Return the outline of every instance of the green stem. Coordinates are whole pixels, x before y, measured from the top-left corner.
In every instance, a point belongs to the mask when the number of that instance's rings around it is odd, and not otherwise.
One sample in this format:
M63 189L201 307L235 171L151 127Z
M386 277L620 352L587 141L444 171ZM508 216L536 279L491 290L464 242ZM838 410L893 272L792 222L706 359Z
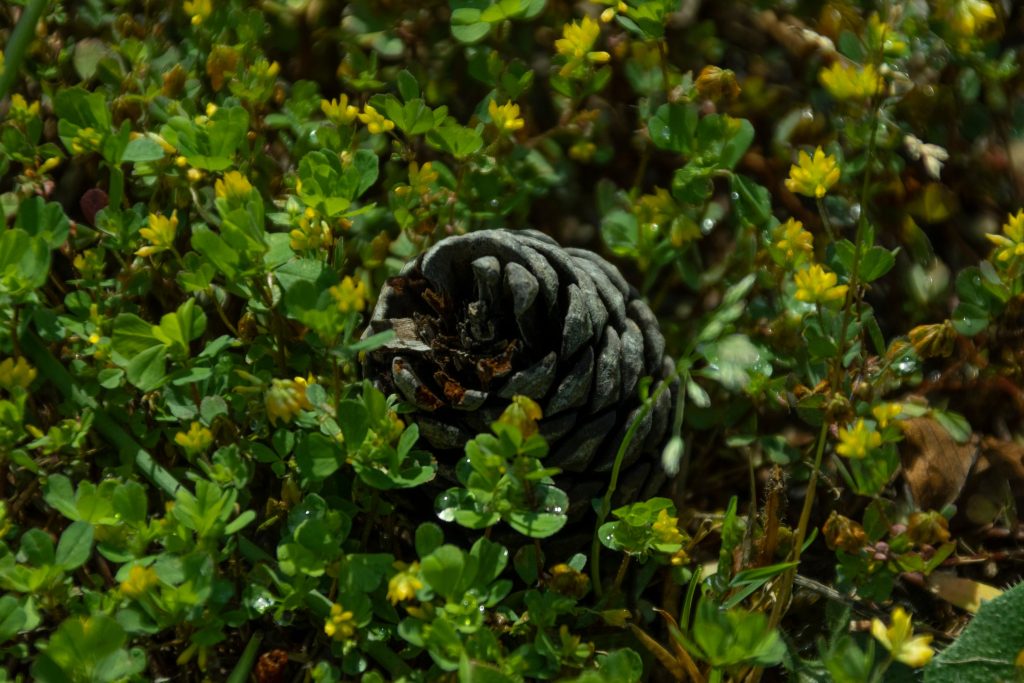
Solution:
M819 433L815 457L808 483L808 487L793 543L791 562L799 563L803 545L806 537L815 496L816 488L828 432L828 421L824 420ZM773 608L770 623L773 628L779 624L790 598L796 574L799 568L797 563L784 574L780 591Z
M17 24L11 34L5 53L5 61L3 70L0 74L0 99L6 97L11 89L23 63L25 55L35 33L35 27L43 14L48 4L47 0L28 0Z
M591 554L591 570L595 592L599 599L603 594L600 573L600 547L599 530L611 509L611 501L617 486L621 466L628 448L632 442L640 425L656 404L661 395L679 377L676 372L670 377L665 379L651 397L643 406L629 427L617 451L608 487L602 500L598 514L592 541Z
M119 165L110 165L109 205L116 210L120 210L124 199L124 174Z
M94 410L94 424L98 432L116 446L123 456L131 458L137 467L152 483L165 492L169 497L174 498L182 486L173 475L156 462L150 454L144 449L116 422L104 411L97 401L77 386L64 366L52 355L44 341L33 335L25 350L39 372L54 385L67 401Z

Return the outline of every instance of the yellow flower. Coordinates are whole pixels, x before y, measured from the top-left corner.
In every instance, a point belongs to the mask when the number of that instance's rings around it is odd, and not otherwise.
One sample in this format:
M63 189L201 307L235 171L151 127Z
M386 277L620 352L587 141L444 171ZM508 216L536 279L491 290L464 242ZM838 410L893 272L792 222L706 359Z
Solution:
M98 150L102 142L102 135L94 129L90 127L86 127L78 130L71 143L71 151L75 154L82 154Z
M329 101L325 99L321 99L321 110L330 121L336 125L348 125L354 122L359 114L358 107L349 104L349 99L346 94L342 94L339 99L333 99Z
M901 403L886 403L877 405L872 408L872 413L881 428L885 428L890 422L894 420L902 413L903 407Z
M928 635L914 636L910 616L900 607L896 607L892 614L892 624L888 629L881 620L877 618L873 619L871 625L871 633L892 655L895 660L915 668L923 667L930 661L934 653L930 645L933 636Z
M36 369L27 362L22 356L16 359L8 358L0 363L0 387L9 391L16 387L26 389L36 377L37 373Z
M279 421L289 423L301 410L311 410L312 406L306 392L308 385L306 380L300 377L290 380L274 379L266 393L264 399L267 416L273 425Z
M819 80L832 96L837 99L868 99L881 92L884 86L884 81L871 63L862 69L852 65L845 65L836 60L829 68L823 69L819 72Z
M188 432L178 432L175 436L174 440L176 444L180 446L187 452L191 454L201 453L207 450L213 443L213 437L212 432L197 421L193 421L190 426Z
M201 170L196 168L189 168L186 173L186 178L190 183L195 184L201 181L205 177L205 173Z
M503 105L499 106L496 100L492 99L489 104L488 111L494 125L501 132L513 132L520 129L525 125L525 121L519 117L520 111L519 105L515 104L510 100Z
M657 232L671 223L672 219L680 213L679 207L666 188L655 187L653 193L643 195L634 204L633 211L638 221L642 227L651 232Z
M333 242L333 233L327 222L318 218L316 212L311 208L307 208L303 216L298 219L298 227L290 231L290 245L293 250L316 249L330 246Z
M423 583L419 576L419 563L415 562L408 566L402 562L397 562L393 565L400 571L388 581L387 599L393 604L414 598L417 591L423 587Z
M337 303L338 309L343 313L347 313L351 311L364 311L366 304L366 288L364 283L360 280L354 280L351 276L346 276L339 285L333 286L328 290Z
M152 588L157 585L159 580L155 571L150 567L144 567L140 565L135 565L130 568L128 578L120 583L120 589L123 594L132 599L137 599L144 595Z
M781 265L798 266L813 255L813 235L805 229L801 221L790 218L784 223L777 226L772 233L773 242L772 246L781 256Z
M576 70L586 62L601 63L607 62L610 58L609 53L602 51L590 51L600 33L600 25L588 16L584 16L581 22L574 22L563 27L563 37L555 41L555 48L557 53L569 59L559 72L561 76L566 76Z
M1024 210L1020 210L1017 214L1008 216L1007 222L1002 227L1003 235L985 235L988 239L996 245L995 260L1001 263L1007 263L1024 256Z
M678 518L671 516L667 509L661 509L652 527L657 544L673 545L682 543L683 539L682 533L678 530Z
M789 177L785 182L786 187L792 192L818 198L823 197L826 193L840 178L840 171L835 156L825 154L821 147L816 147L813 158L804 151L799 152L798 163L791 166Z
M874 428L867 425L863 418L859 418L852 428L841 428L839 432L840 443L836 448L837 454L850 458L861 459L867 456L869 451L880 446L882 442L882 437Z
M973 37L989 23L996 20L996 13L991 4L985 0L946 0L942 5L942 15L954 33L966 38Z
M147 227L140 230L140 236L147 240L151 243L140 248L135 252L137 256L147 257L173 248L178 222L175 209L170 218L157 214L149 214Z
M368 131L372 134L379 134L394 129L395 124L377 111L372 105L365 105L363 112L357 116L367 127Z
M538 422L542 417L542 409L538 403L526 396L516 394L513 398L511 403L507 406L499 417L497 423L510 426L519 431L523 438L528 438L538 432Z
M439 173L433 169L432 162L427 162L420 166L414 161L410 163L408 170L409 186L417 195L422 195L426 194L431 190L430 185L439 179Z
M844 299L848 289L847 285L837 285L837 277L835 273L827 271L820 265L816 264L796 272L794 278L797 289L795 294L796 300L812 303L829 305L838 303Z
M13 121L20 124L26 124L33 118L39 114L40 108L40 104L38 101L28 104L25 98L20 94L15 93L11 97L11 104L8 113L8 117Z
M866 34L868 38L868 44L872 46L881 46L886 56L899 57L905 55L908 47L905 37L895 31L893 27L882 21L878 13L874 11L869 18Z
M224 175L223 179L217 180L215 184L215 191L217 199L226 199L230 202L239 201L243 201L249 197L253 190L253 186L243 174L237 171L230 171Z
M331 608L330 616L326 621L324 627L325 634L337 641L345 641L350 639L355 635L356 629L356 625L353 612L344 610L340 604L334 603Z
M191 18L192 25L199 25L212 14L213 9L212 0L186 0L183 4L183 9Z

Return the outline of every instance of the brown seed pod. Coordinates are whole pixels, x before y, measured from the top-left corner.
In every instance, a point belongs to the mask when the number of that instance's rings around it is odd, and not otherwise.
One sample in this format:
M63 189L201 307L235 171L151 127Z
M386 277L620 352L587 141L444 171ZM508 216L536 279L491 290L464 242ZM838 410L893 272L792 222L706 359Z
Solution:
M412 417L437 457L442 477L449 478L467 440L487 430L517 393L535 399L543 409L541 431L551 446L544 464L564 470L555 482L569 493L574 509L586 509L590 498L604 489L625 431L642 410L637 385L645 375L655 379L651 391L672 375L672 364L664 354L665 344L653 312L613 266L592 251L563 247L537 231L486 230L445 239L408 264L382 290L366 334L395 330L395 339L366 355L366 374L385 392L398 394L419 409ZM670 416L678 391L673 384L643 418L624 458L618 501L652 494L665 480L659 456L669 431Z

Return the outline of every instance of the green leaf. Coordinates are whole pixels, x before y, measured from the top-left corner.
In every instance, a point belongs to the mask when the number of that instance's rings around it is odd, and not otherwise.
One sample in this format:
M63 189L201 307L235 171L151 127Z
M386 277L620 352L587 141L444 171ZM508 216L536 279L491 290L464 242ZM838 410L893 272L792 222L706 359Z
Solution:
M73 570L84 564L91 554L93 541L93 525L83 521L77 521L69 525L62 534L56 549L55 564L65 570Z
M157 161L162 159L164 155L164 151L158 143L146 136L141 136L128 143L121 158L121 162L132 163Z
M151 391L161 385L166 378L166 370L165 363L168 349L162 345L150 347L129 360L125 368L127 380L142 391Z
M732 190L737 197L734 205L741 222L752 225L756 228L764 226L772 216L771 209L771 196L767 189L749 178L738 174L733 174L730 179Z
M1024 649L1024 583L1019 583L999 596L983 604L969 625L952 644L936 656L924 671L924 683L970 683L1003 680L1014 680L1019 670L1014 664L1019 652Z
M693 148L693 140L698 121L698 115L697 108L692 105L674 103L661 105L648 121L648 130L652 141L657 147L684 155L688 155Z
M119 365L124 365L138 354L155 346L162 345L162 341L156 337L153 326L136 315L128 313L122 313L115 318L111 343L114 359Z
M238 253L230 247L220 236L205 228L198 228L193 230L191 240L191 246L212 264L229 280L234 280L238 275L240 264L240 259Z
M417 528L415 534L415 546L417 554L421 558L427 556L443 544L444 540L444 534L440 526L432 522L423 522Z
M126 524L142 524L146 521L148 502L146 496L146 488L137 482L130 481L120 485L115 489L112 499L113 510Z
M33 236L21 228L7 229L0 236L0 293L7 293L13 296L24 295L45 284L50 269L50 251L44 238L40 236Z
M19 604L18 600L9 595L0 597L0 644L11 638L20 632L27 621L27 617L25 609Z
M19 204L14 228L20 228L33 237L42 237L48 248L52 250L61 247L67 239L70 228L70 223L60 204L53 202L47 202L41 197L35 196L24 200Z
M638 252L639 227L635 215L620 209L616 209L605 215L601 224L601 231L603 240L610 250L617 255L626 257L635 256Z
M421 572L424 580L437 594L445 598L455 598L459 597L458 589L463 580L463 574L467 569L464 552L454 545L447 544L439 547L426 557L421 560Z
M399 72L396 80L399 93L404 101L409 101L413 99L418 98L420 93L419 86L415 78L406 68Z
M327 152L315 151L307 153L299 163L298 173L302 184L300 194L304 201L330 217L342 215L348 209L354 200L360 196L376 181L378 174L378 157L371 151L363 149L354 153L350 162L343 166L337 154Z
M320 433L311 433L303 436L298 442L295 449L295 457L299 472L305 477L313 481L321 481L335 472L340 466L342 461L341 452L337 442Z
M28 563L37 567L41 567L54 564L55 551L53 542L50 535L40 529L33 528L25 532L22 536L19 551Z
M432 129L427 135L427 139L430 144L443 151L448 153L461 160L475 154L483 145L483 138L479 130L451 123Z
M361 402L353 400L344 400L339 402L336 419L342 431L347 449L353 451L359 448L365 439L369 429L369 413L365 405Z
M896 251L891 251L882 247L874 246L861 254L861 261L859 269L860 273L860 277L864 283L870 283L886 274L895 264L895 255Z
M491 24L481 20L482 12L478 9L468 7L456 9L451 13L451 30L453 37L461 43L468 44L479 42L490 32Z

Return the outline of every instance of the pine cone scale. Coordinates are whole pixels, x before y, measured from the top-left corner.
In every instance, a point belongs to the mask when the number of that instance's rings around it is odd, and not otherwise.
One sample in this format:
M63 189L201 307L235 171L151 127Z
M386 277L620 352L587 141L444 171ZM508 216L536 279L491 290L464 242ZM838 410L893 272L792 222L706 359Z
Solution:
M641 418L624 456L620 491L631 495L664 480L659 457L678 390L675 381L650 410L644 409L636 392L642 376L654 378L653 391L673 374L673 365L664 357L665 345L654 314L613 266L591 251L563 248L547 236L531 231L488 230L443 240L406 266L384 286L366 334L393 329L396 337L366 355L366 371L383 391L398 393L418 409L410 418L420 423L421 435L443 463L441 471L450 475L465 443L478 433L486 432L514 395L526 395L542 405L543 416L538 427L551 446L546 463L574 475L557 479L577 506L574 490L593 489L592 471L605 480L631 422Z

